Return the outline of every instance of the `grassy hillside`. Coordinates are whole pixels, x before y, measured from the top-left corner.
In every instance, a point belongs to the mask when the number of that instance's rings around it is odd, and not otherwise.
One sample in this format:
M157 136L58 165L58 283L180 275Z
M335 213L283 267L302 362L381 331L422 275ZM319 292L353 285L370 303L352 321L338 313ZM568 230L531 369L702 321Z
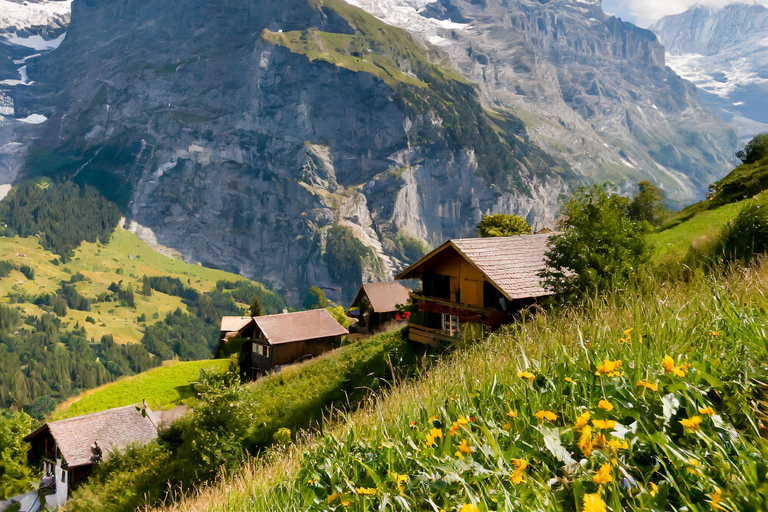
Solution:
M20 304L27 314L42 314L43 308L31 302L42 294L58 292L62 282L70 279L79 271L86 279L75 284L77 291L92 300L90 311L80 311L70 308L63 321L64 328L79 323L85 330L89 338L100 339L102 335L111 334L117 343L139 343L145 326L179 308L186 312L188 308L179 297L154 291L151 296L143 296L139 292L142 288L141 280L144 275L177 277L186 285L202 293L215 289L218 280L248 282L243 277L222 271L186 263L157 253L131 232L118 227L105 245L85 242L76 249L70 261L62 264L58 256L42 248L35 237L0 238L0 259L31 266L35 272L34 280L27 279L16 269L7 277L0 279L0 302ZM107 293L111 283L120 283L135 290L135 308L119 302L95 302L99 294Z
M758 162L740 165L722 179L713 185L707 199L686 207L681 211L670 216L658 232L653 234L648 238L654 247L654 259L658 262L682 259L691 247L703 247L718 235L725 224L734 219L747 200L768 189L768 158Z
M230 360L221 359L184 362L168 361L164 365L133 376L122 378L116 381L85 392L62 403L54 411L51 419L58 420L138 403L145 399L148 405L154 410L160 410L183 404L194 397L195 393L191 383L197 381L201 369L210 370L225 370Z
M762 291L768 286L768 265L764 261L756 269L727 272L712 278L698 275L669 287L651 280L632 293L601 297L597 302L555 315L539 315L450 356L418 380L390 391L370 406L344 418L335 429L262 460L171 509L185 512L295 510L419 510L463 512L514 510L558 511L685 510L768 510L765 458L768 454L757 419L767 417L764 323L768 322L768 301Z
M174 500L174 490L194 488L213 476L224 466L229 468L238 467L249 454L255 455L272 443L274 433L281 428L288 428L294 435L306 427L323 425L325 417L332 411L353 410L392 381L393 368L404 371L415 362L412 347L403 339L402 330L372 337L340 348L314 359L261 379L215 399L202 397L193 411L164 434L165 443L157 443L121 456L111 458L107 465L101 466L87 484L79 489L68 504L68 511L131 511L162 500Z

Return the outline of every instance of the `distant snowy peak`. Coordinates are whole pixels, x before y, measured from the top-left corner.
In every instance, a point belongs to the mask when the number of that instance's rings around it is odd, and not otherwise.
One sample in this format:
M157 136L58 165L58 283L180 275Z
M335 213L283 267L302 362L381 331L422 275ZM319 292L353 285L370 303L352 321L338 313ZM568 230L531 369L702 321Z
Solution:
M11 0L0 0L0 33L12 31L33 30L42 28L57 29L65 29L69 25L72 0L45 0L38 2L19 2Z
M659 36L668 53L675 55L689 54L714 55L726 49L745 44L753 44L758 47L761 42L766 43L768 39L768 8L758 4L750 4L734 3L719 9L702 6L695 6L681 14L665 17L649 28Z

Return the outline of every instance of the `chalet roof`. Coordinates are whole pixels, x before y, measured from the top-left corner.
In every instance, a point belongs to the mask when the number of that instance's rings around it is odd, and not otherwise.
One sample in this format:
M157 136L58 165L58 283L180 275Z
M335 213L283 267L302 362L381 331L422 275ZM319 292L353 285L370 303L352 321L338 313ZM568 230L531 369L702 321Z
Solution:
M69 468L96 463L91 448L92 444L97 440L104 457L121 450L134 443L145 444L157 438L159 433L153 422L156 415L147 407L148 417L144 417L135 405L132 405L48 423L26 437L25 440L32 441L40 435L48 431L54 439Z
M368 283L361 286L353 302L353 306L362 299L363 295L367 296L372 308L375 313L385 313L397 311L397 304L404 304L408 301L410 290L400 283L395 281L390 282Z
M553 293L542 287L541 279L538 275L545 267L545 254L550 237L557 236L557 233L538 234L502 237L451 239L399 274L396 279L412 279L421 277L424 264L447 249L452 248L482 273L486 279L509 299L532 298L550 295Z
M221 332L237 332L239 331L250 323L253 317L247 316L223 316L221 322Z
M261 332L270 344L280 344L329 337L345 335L349 332L337 322L326 309L311 310L254 317L253 319Z

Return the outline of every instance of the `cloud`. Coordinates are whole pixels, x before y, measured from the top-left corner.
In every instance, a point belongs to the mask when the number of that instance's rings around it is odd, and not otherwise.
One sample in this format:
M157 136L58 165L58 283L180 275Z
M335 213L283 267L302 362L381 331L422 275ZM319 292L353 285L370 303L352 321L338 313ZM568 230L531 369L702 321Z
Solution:
M646 28L664 16L682 13L697 4L714 8L720 8L733 3L761 4L768 6L768 0L604 0L603 5L604 11Z

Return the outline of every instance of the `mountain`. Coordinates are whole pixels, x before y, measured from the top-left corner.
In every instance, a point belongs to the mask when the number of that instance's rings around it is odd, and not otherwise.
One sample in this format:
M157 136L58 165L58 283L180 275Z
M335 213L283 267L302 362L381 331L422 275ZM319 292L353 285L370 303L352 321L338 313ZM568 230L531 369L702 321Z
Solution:
M46 119L37 125L14 126L25 156L21 179L43 175L95 186L158 243L179 251L187 260L271 282L295 304L309 285L321 285L335 301L351 295L361 280L384 279L449 236L469 236L483 213L510 211L526 216L536 227L551 225L562 197L580 184L611 179L624 191L643 178L663 186L674 205L702 196L708 184L724 173L736 144L732 133L699 104L697 90L665 66L663 49L652 33L603 14L598 1L441 1L428 4L395 0L352 6L340 0L236 0L220 5L198 0L181 5L133 0L75 0L65 39L56 50L26 61L29 84L13 86L15 118Z
M762 5L737 3L718 9L696 6L681 14L664 17L651 27L666 48L668 64L680 75L696 84L702 91L702 99L724 119L737 127L740 139L745 141L759 132L768 131L768 102L764 101L768 93L768 8Z

